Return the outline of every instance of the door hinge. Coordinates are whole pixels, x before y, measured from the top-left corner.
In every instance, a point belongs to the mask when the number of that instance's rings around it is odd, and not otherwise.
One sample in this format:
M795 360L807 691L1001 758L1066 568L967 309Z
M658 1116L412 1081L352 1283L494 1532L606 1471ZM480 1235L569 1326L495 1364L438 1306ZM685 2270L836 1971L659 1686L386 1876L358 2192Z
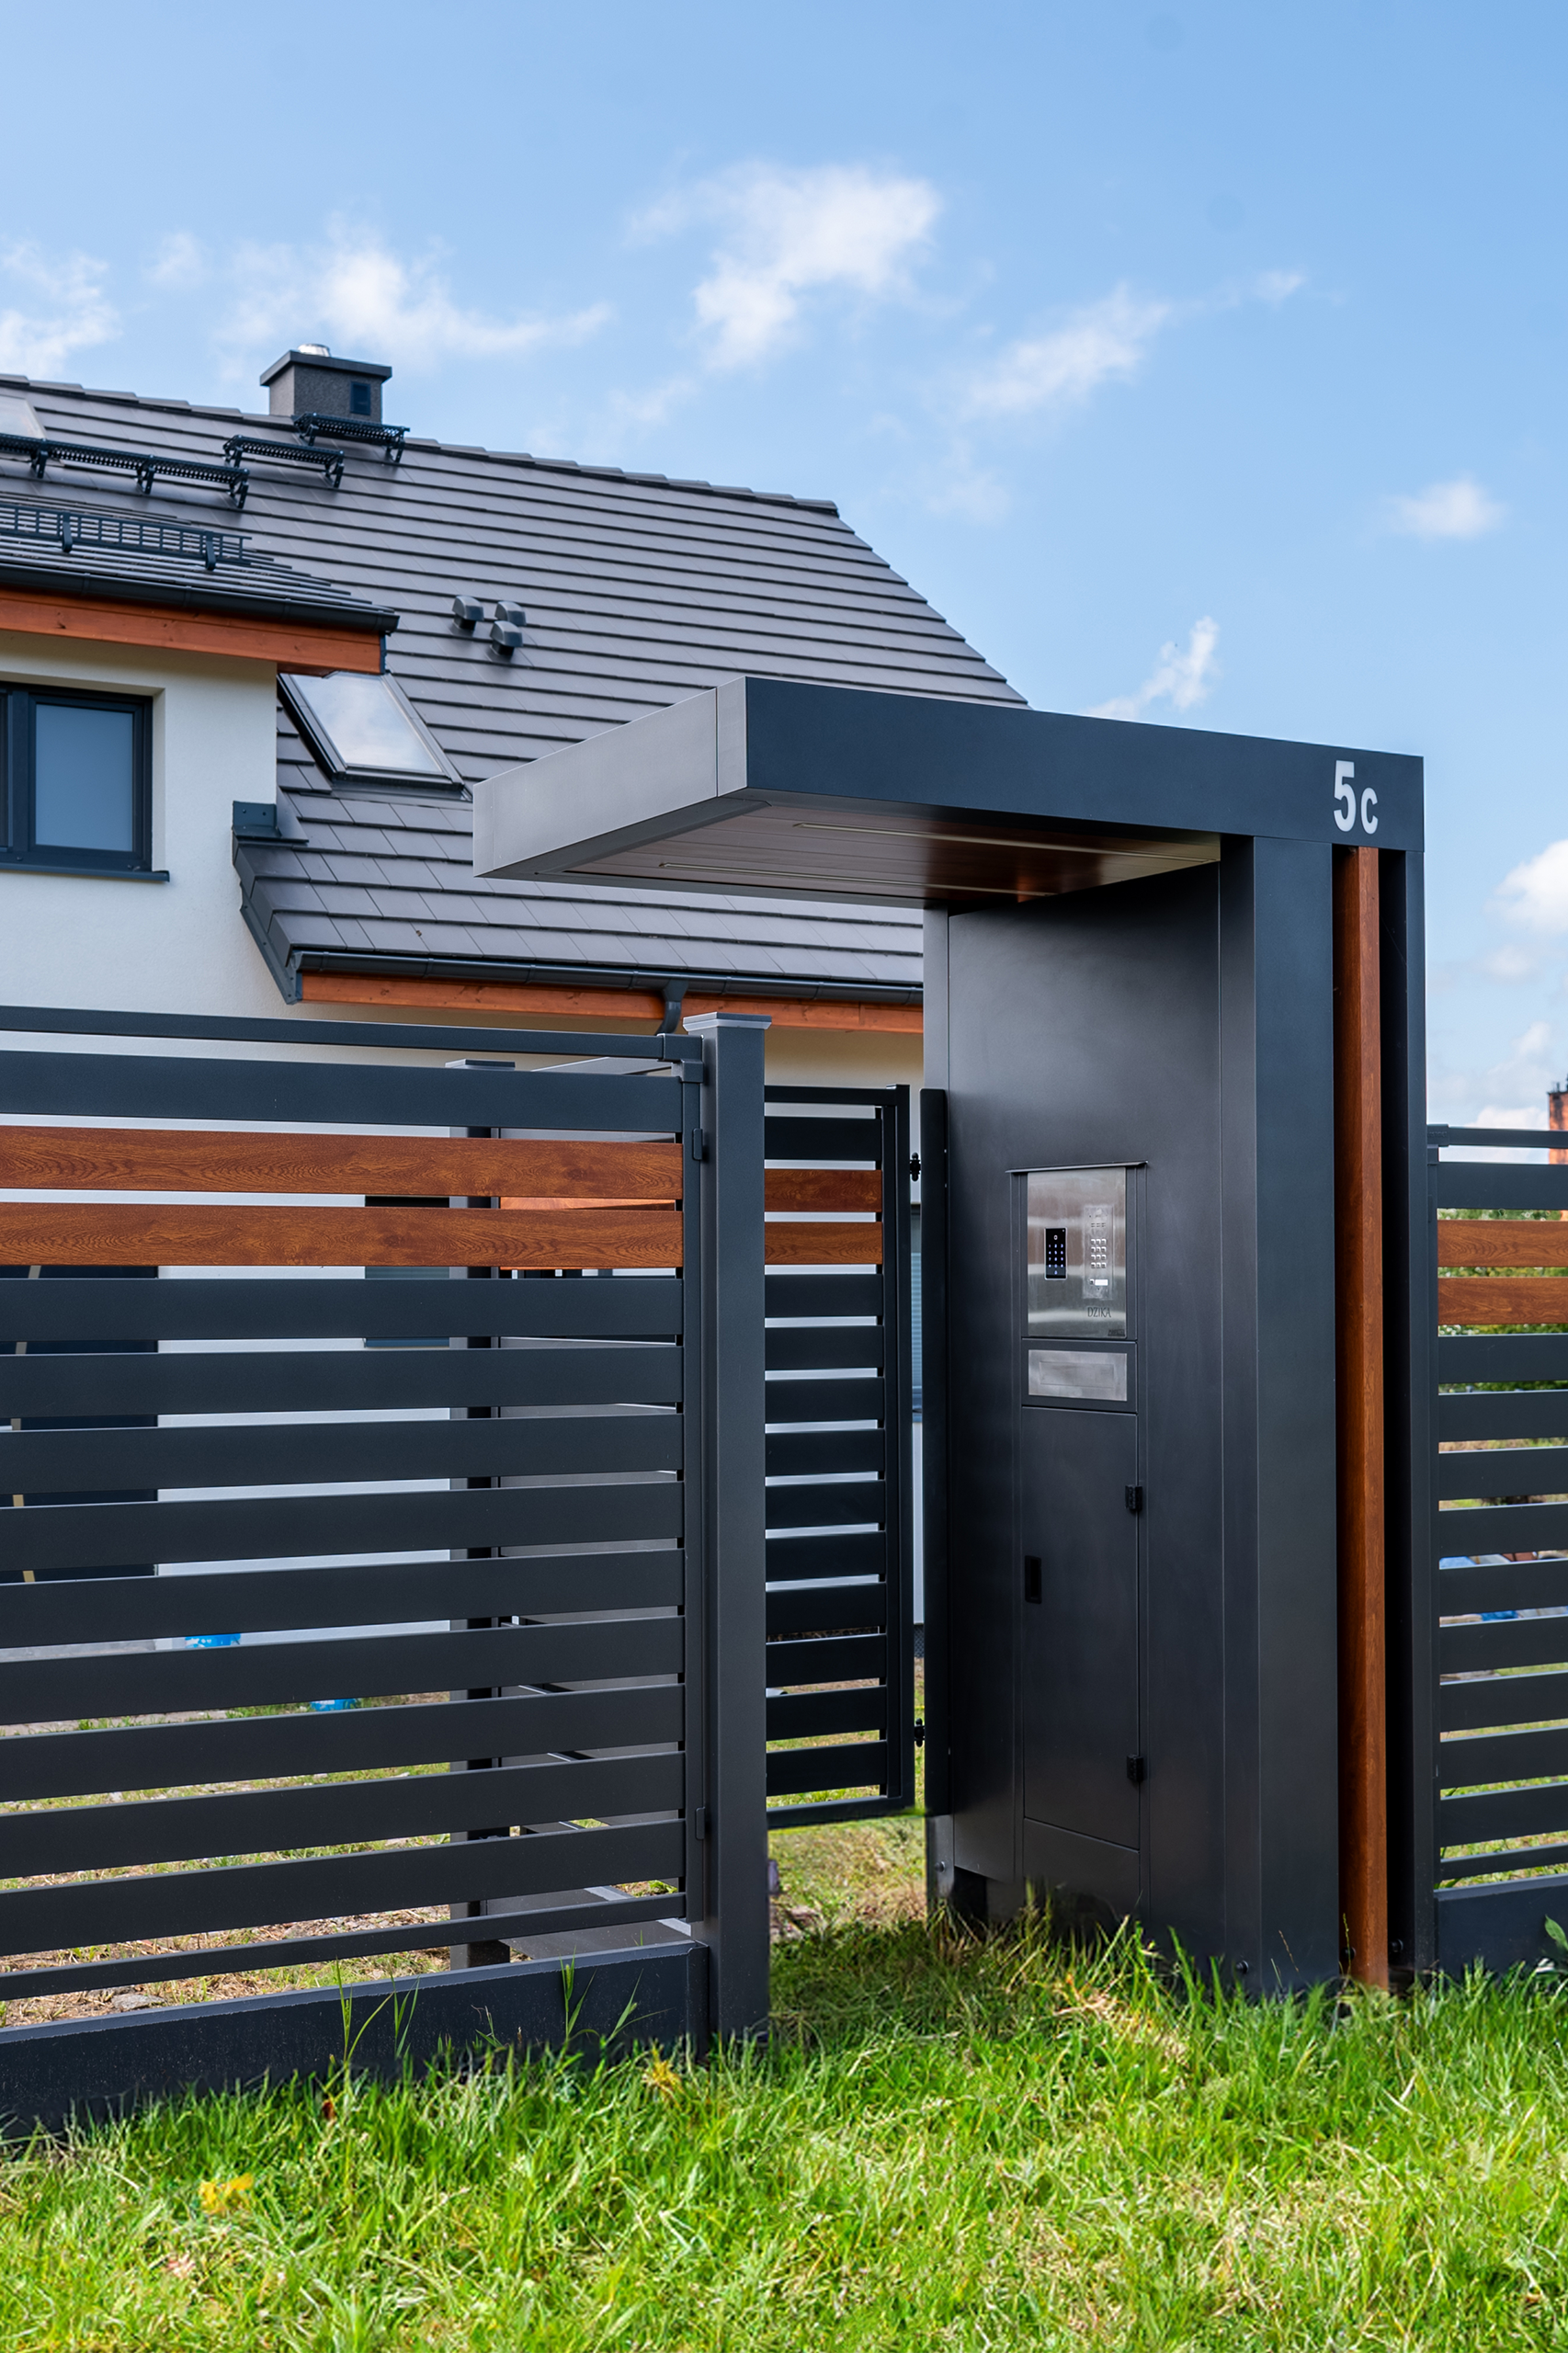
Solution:
M911 1155L909 1165L909 1174L912 1181L918 1181L921 1172L921 1161L918 1153Z
M1135 1785L1142 1783L1146 1778L1146 1758L1141 1755L1129 1755L1126 1758L1126 1768L1128 1779Z
M915 1747L920 1748L924 1746L926 1739L926 1728L924 1721L918 1720L915 1723L913 1735Z
M1124 1498L1127 1510L1135 1515L1142 1513L1143 1506L1143 1487L1140 1484L1128 1484L1124 1490Z
M705 1131L696 1129L691 1131L690 1140L691 1157L697 1162L704 1162L708 1156L708 1145L709 1140Z

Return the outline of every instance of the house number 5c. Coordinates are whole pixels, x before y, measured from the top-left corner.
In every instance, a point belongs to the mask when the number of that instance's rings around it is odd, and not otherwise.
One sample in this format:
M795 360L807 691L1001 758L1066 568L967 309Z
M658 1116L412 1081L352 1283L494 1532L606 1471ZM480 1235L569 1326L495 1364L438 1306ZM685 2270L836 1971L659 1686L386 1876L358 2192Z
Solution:
M1335 825L1343 833L1351 833L1356 827L1358 813L1357 798L1352 781L1355 774L1354 763L1346 761L1335 762L1334 796ZM1378 795L1373 788L1368 787L1360 793L1359 811L1361 829L1369 836L1376 834L1379 822L1376 813Z

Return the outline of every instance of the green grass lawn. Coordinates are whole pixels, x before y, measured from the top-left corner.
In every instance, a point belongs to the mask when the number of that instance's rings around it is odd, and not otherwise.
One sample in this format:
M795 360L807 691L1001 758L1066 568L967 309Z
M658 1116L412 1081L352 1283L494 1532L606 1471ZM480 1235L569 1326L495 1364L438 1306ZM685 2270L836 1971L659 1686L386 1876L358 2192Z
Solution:
M1089 1961L1051 1949L1036 1927L983 1944L914 1920L864 1916L876 1885L838 1905L838 1922L777 1949L773 2048L695 2069L642 2057L610 2068L567 2061L388 2089L349 2084L178 2105L0 2162L0 2344L8 2348L484 2348L486 2353L587 2348L1267 2347L1300 2352L1568 2346L1568 1978L1284 2006L1182 1998L1125 1950ZM897 1836L873 1882L907 1874Z

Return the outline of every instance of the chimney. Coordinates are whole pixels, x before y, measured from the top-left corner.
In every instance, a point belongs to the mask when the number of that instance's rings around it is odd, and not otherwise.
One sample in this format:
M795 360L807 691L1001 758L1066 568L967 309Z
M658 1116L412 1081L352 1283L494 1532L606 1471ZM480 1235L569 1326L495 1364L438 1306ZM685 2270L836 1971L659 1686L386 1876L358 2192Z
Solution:
M271 415L289 418L312 414L378 424L381 422L381 386L393 371L389 365L335 358L324 345L306 344L290 350L260 375L260 383L268 389Z

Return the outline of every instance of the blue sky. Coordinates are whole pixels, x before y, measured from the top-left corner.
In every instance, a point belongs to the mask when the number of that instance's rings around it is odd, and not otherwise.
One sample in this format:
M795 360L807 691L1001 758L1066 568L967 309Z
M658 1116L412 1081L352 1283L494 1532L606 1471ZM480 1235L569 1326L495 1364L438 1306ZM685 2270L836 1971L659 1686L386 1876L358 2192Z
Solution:
M301 338L393 364L388 414L440 438L829 496L1039 706L1421 752L1427 757L1433 1106L1437 1116L1541 1116L1545 1086L1568 1069L1568 745L1560 684L1568 600L1564 573L1568 12L1548 0L1317 0L1265 5L790 0L769 11L701 0L579 0L572 9L347 6L275 19L225 6L85 6L10 13L0 241L0 369L260 407L257 369Z

